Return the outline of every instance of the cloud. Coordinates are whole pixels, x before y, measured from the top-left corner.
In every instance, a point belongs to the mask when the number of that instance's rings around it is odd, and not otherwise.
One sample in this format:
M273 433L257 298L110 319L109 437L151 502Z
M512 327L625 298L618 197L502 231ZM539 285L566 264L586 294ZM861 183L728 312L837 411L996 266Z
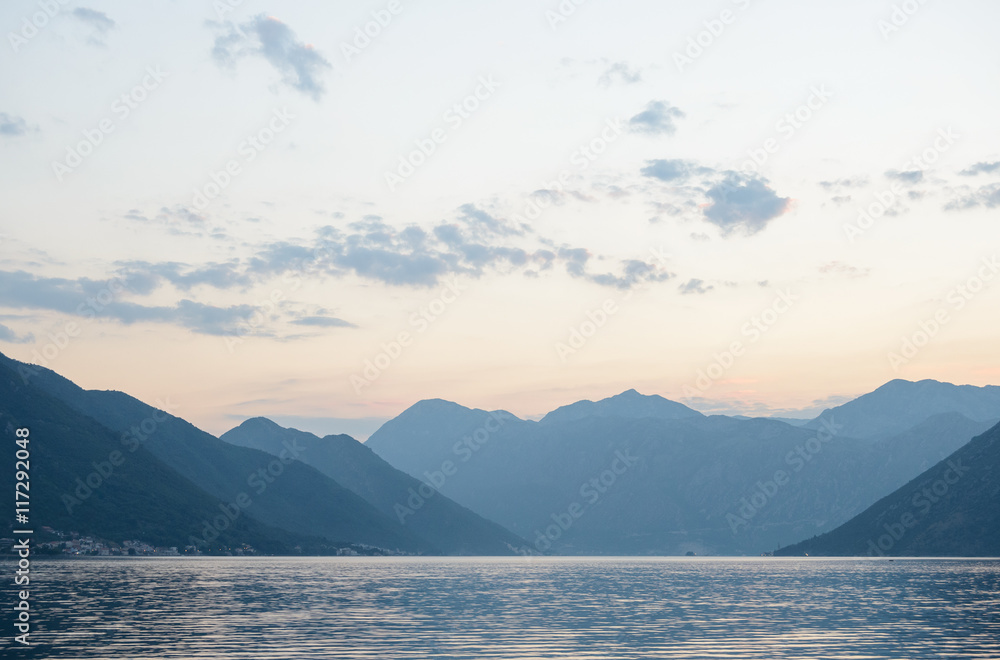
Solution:
M959 172L960 175L965 176L973 176L984 173L988 174L1000 171L1000 161L996 161L992 162L979 162Z
M152 217L145 216L139 209L129 209L124 216L126 219L138 222L161 225L173 229L177 233L185 235L191 233L185 228L203 228L206 224L206 218L183 205L176 205L172 207L163 207Z
M306 271L341 277L349 274L395 286L432 286L448 275L481 276L486 270L520 266L539 261L538 255L514 246L489 244L499 236L516 235L518 230L471 205L464 205L460 210L458 221L441 223L428 232L414 224L398 229L380 221L368 221L350 225L351 233L345 233L333 227L321 227L311 245L299 245L287 242L277 242L261 246L247 265L248 272L256 276L270 276L289 271Z
M818 185L828 190L838 190L846 188L855 188L867 185L869 181L868 177L864 176L859 176L855 177L848 177L832 180L818 181Z
M456 222L440 222L429 231L412 225L398 229L384 223L356 223L350 227L355 232L344 234L332 227L322 228L312 246L296 246L285 242L262 247L249 269L256 274L276 273L303 268L340 278L349 274L395 286L435 286L445 277L456 275L477 278L489 272L523 271L531 277L562 263L568 275L606 286L626 288L642 282L666 279L670 275L639 261L624 261L618 273L592 273L589 269L591 254L584 248L565 246L549 249L550 242L529 234L526 228L516 226L471 204L459 206Z
M648 282L659 282L666 281L674 277L674 273L663 271L657 266L638 260L624 260L622 264L622 275L616 275L609 273L594 275L579 275L597 284L604 286L610 286L621 289L629 289L638 284Z
M561 205L566 199L567 195L568 194L560 190L550 189L539 189L532 192L531 196L540 200L538 204L552 204ZM581 201L591 201L585 198Z
M645 110L628 119L629 128L632 132L653 135L673 135L676 131L675 120L686 116L681 110L663 101L650 101Z
M803 421L815 418L827 409L851 400L856 397L832 396L824 400L813 401L813 406L801 409L787 408L774 408L766 403L738 398L731 398L724 400L715 400L702 397L692 397L682 396L684 403L705 414L726 415L743 415L755 417L781 417L799 419ZM719 382L757 382L755 381L738 381L734 379Z
M647 165L639 171L643 176L657 179L665 182L678 181L682 181L690 177L693 172L704 173L711 170L704 168L698 167L688 161L677 159L658 159L646 161Z
M130 225L141 224L149 227L156 228L172 236L193 237L232 241L233 237L224 225L213 223L205 216L189 207L182 204L177 204L171 207L161 207L153 213L139 208L128 209L121 217ZM259 222L259 218L245 218L243 222Z
M161 207L160 214L171 220L181 223L196 226L203 226L207 223L205 217L198 213L183 205L178 204L172 207Z
M132 291L146 295L163 286L171 286L186 294L200 287L244 291L278 277L355 277L392 286L432 287L451 276L478 278L490 273L508 274L520 271L531 278L562 265L568 275L604 286L627 288L646 282L660 282L674 276L657 265L634 259L619 260L617 268L606 270L595 267L606 258L592 255L585 248L559 244L533 233L530 227L513 223L472 203L457 207L454 217L426 229L413 224L397 227L389 224L372 214L341 229L329 225L318 228L310 240L296 242L284 240L259 243L250 257L193 265L177 262L117 261L118 274L130 282Z
M825 274L837 274L852 278L866 277L871 273L871 268L860 268L838 261L832 261L823 265L818 268L819 272Z
M106 40L107 34L117 26L116 22L103 12L83 7L77 7L71 13L71 15L90 29L91 33L88 39L89 44L102 47L107 45Z
M34 336L30 333L26 335L19 335L11 329L5 325L0 324L0 342L12 343L16 344L25 343L30 343L34 341Z
M616 81L625 84L633 84L642 81L642 75L639 69L630 67L627 62L622 61L610 64L601 75L597 83L603 87L609 87Z
M458 208L461 214L460 218L476 236L492 235L499 236L519 236L525 233L524 227L516 227L491 215L471 204L465 204Z
M620 260L613 269L596 266L607 258L580 247L557 244L473 204L462 204L452 219L426 229L412 224L395 228L372 214L341 229L331 226L319 227L309 242L272 241L257 245L252 256L192 265L174 261L156 262L137 260L116 262L117 272L112 281L37 276L25 271L0 271L0 306L16 309L46 310L79 317L107 319L126 324L141 322L171 324L200 334L278 336L264 328L278 323L315 328L350 328L356 326L321 309L302 310L286 300L266 311L252 304L215 305L192 299L191 294L201 288L242 293L280 277L290 283L306 278L355 277L392 286L427 287L438 285L448 276L478 277L488 273L521 273L532 278L561 265L570 277L608 287L627 289L643 283L662 282L675 277L656 263L635 259ZM174 304L146 305L133 300L156 293L160 299L170 295L163 287L171 287L184 296ZM128 215L139 223L147 220L134 208ZM10 332L1 332L0 339L18 338ZM279 338L294 339L304 335L293 334ZM161 212L185 215L169 208ZM201 222L200 217L188 217L190 222Z
M766 184L766 179L751 177L730 171L721 182L714 184L706 193L711 203L704 211L705 219L719 227L725 236L738 229L742 229L749 235L757 233L765 228L769 222L787 212L791 199L780 197Z
M892 179L911 185L919 183L924 180L924 172L920 170L901 171L897 170L888 170L884 173L886 177Z
M959 196L949 201L945 206L945 210L965 210L980 207L992 209L1000 206L1000 183L996 183L983 186L971 192Z
M321 328L342 327L354 328L358 327L354 324L335 317L313 316L307 316L290 321L295 325L321 327Z
M256 309L248 304L220 307L200 303L185 299L172 306L148 306L120 300L124 291L129 289L130 282L118 280L102 282L84 278L77 280L41 277L22 271L0 271L0 299L6 307L25 309L48 310L86 318L105 318L128 324L139 322L172 323L201 334L218 335L232 334Z
M430 286L438 283L438 279L459 268L452 268L461 260L457 255L415 251L409 250L395 251L393 246L384 248L355 244L338 246L337 265L362 277L393 285L407 285ZM456 243L461 243L460 235L456 235ZM485 259L481 259L480 266L484 264Z
M222 26L225 31L215 39L212 55L221 66L234 67L237 61L246 57L261 57L269 63L281 74L283 83L318 101L325 93L325 87L320 78L324 71L331 68L330 63L313 47L298 40L295 34L288 26L277 19L260 14L238 25L226 21Z
M696 278L692 278L683 284L679 286L679 290L682 295L699 294L704 294L713 289L715 287L711 285L706 287L704 281Z
M31 130L23 118L11 115L4 112L0 112L0 136L13 137L24 136Z
M118 262L121 276L131 281L134 287L138 285L141 292L148 293L155 289L161 282L165 281L186 292L200 285L219 289L248 289L253 283L253 278L239 271L238 261L223 263L212 263L192 269L184 264L173 262L152 263L145 261Z
M219 336L237 334L240 330L258 310L254 307L246 304L221 307L203 304L185 299L172 308L157 307L143 308L148 311L148 316L136 320L156 321L174 323L198 333ZM253 334L267 334L259 331Z
M58 278L38 278L24 271L0 271L0 300L5 307L15 308L46 309L75 314L79 305L86 309L86 297L100 293L101 283L86 279L75 281Z

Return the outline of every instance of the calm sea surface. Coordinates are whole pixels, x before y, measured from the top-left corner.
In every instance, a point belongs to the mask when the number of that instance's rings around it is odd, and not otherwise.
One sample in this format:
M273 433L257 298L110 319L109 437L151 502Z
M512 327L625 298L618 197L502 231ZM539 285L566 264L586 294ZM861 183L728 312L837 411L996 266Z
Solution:
M654 559L193 558L153 559L36 560L32 566L32 604L36 623L33 651L10 647L11 562L4 560L4 628L0 654L6 657L114 658L560 658L587 659L638 658L822 658L835 659L1000 658L1000 561L926 560Z

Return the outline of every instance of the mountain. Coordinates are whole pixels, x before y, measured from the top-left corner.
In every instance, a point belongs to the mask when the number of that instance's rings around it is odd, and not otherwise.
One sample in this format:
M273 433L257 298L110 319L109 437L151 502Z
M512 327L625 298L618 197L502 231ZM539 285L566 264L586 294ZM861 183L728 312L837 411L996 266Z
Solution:
M416 553L439 553L439 549L393 519L387 517L359 496L313 468L289 456L279 461L266 452L231 445L162 410L156 409L121 392L84 390L50 370L23 364L0 355L0 364L25 375L33 390L45 392L113 431L124 445L140 447L213 498L240 508L241 514L268 526L341 544L361 544ZM94 460L101 460L106 455L102 449L86 453Z
M265 418L253 418L224 434L219 439L240 446L253 448L277 455L292 445L300 450L299 460L309 464L367 501L384 514L399 520L422 537L453 554L476 555L510 555L514 549L524 545L524 541L508 531L459 505L417 479L391 466L379 457L368 447L347 435L332 435L320 438L310 433L284 428ZM437 470L422 476L432 486L443 483L450 477L439 465Z
M827 533L779 550L776 554L787 556L942 556L1000 556L1000 424L971 441L894 492L878 501L856 517Z
M347 436L318 437L260 419L249 420L219 440L175 416L170 403L155 408L117 391L87 391L51 371L0 357L0 430L7 438L22 425L32 429L33 522L116 540L139 537L155 544L184 546L228 510L237 514L208 543L229 546L247 543L269 552L322 552L353 543L424 554L501 554L513 550L573 554L760 554L795 539L811 538L788 552L856 553L860 532L871 536L871 525L893 536L882 551L972 554L991 551L996 522L986 498L996 498L992 388L961 388L933 381L891 384L820 416L808 429L771 419L706 416L674 402L629 391L606 400L568 405L535 422L501 411L474 410L439 399L419 402L385 425L364 445ZM917 497L926 486L937 499L929 506ZM12 474L0 472L0 487L13 489ZM905 402L907 391L923 402L918 408ZM892 498L902 485L910 505ZM847 433L863 427L869 433L860 439Z
M696 411L682 404L674 402L657 395L647 396L640 394L634 388L617 395L595 402L586 400L560 407L544 416L541 423L560 423L583 419L589 417L617 417L627 419L655 418L662 419L682 419L696 417L703 417L702 413Z
M467 408L458 404L440 399L431 399L418 402L381 426L364 444L394 467L423 480L423 472L438 469L442 461L457 457L455 445L467 431L471 433L481 428L480 435L490 435L483 425L524 424L523 420L505 411L489 411ZM462 457L468 450L462 450Z
M974 421L1000 420L1000 386L987 386L955 385L932 380L914 382L897 379L889 382L875 390L840 406L827 410L807 424L805 428L820 429L824 421L833 418L842 426L844 435L865 439L880 438L901 433L937 414L953 412L961 414Z
M473 410L439 400L420 402L383 426L366 443L387 462L419 479L448 459L460 467L442 486L443 494L529 540L535 549L573 554L757 554L769 552L791 540L834 529L985 429L984 424L954 413L931 417L897 435L871 439L852 438L842 429L839 418L829 414L813 430L763 418L747 419L684 413L683 407L667 406L659 399L629 392L595 404L588 401L568 414L550 414L538 422L521 420L508 413ZM647 415L651 409L682 414L680 418ZM621 401L620 414L609 414Z
M779 417L767 417L770 419L781 422L786 423L792 426L803 426L812 420L806 419L797 418Z
M45 525L59 530L76 532L118 542L137 538L157 546L185 548L191 536L202 537L205 523L223 514L224 501L210 496L174 470L156 459L146 448L122 443L121 436L22 379L4 358L0 363L0 432L7 447L15 448L16 428L29 428L30 506L30 526L39 529ZM322 540L268 527L246 516L238 516L212 537L211 550L250 544L260 552L291 553L297 544L310 552L324 552ZM0 487L6 492L14 492L14 470L0 470Z
M883 453L876 479L889 491L894 490L967 444L968 440L985 432L994 426L1000 419L984 421L974 421L959 413L951 412L934 415L904 432L876 442L876 446Z

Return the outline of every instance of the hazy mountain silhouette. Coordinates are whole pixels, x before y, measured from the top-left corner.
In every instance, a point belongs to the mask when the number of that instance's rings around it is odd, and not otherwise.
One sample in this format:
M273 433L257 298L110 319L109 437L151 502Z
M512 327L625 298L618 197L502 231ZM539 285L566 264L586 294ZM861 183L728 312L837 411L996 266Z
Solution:
M648 396L642 395L633 389L596 402L586 400L560 407L544 416L540 422L547 423L560 423L592 417L618 417L628 419L655 418L662 419L681 419L704 416L703 414L679 403L674 402L657 395Z
M55 398L12 370L10 362L0 355L0 430L7 446L15 449L15 429L29 427L30 477L30 526L37 530L44 526L117 541L140 539L158 546L187 546L190 536L201 536L204 522L222 514L222 501L204 492L141 446L134 449L121 442L121 436ZM324 552L322 539L274 529L246 516L239 516L213 539L212 547L251 545L263 552L290 553L297 544L306 552ZM13 493L14 470L0 470L0 488Z
M915 382L897 379L889 382L875 390L840 406L827 410L806 425L807 428L820 428L823 420L833 417L842 426L844 435L865 439L885 437L903 432L937 414L955 412L975 421L984 421L1000 419L1000 386L987 386L955 385L932 380L923 380Z
M966 444L968 440L985 432L994 426L1000 419L984 421L974 421L957 412L936 414L902 433L878 441L876 446L883 450L886 459L880 464L877 478L882 485L890 489L904 485L912 478L945 458Z
M175 417L120 392L84 390L54 372L0 357L0 423L8 438L19 424L32 427L37 489L32 505L43 524L112 538L140 536L154 543L184 545L226 506L246 495L251 501L217 539L219 545L247 543L275 553L299 546L309 553L352 542L419 553L504 554L520 543L530 550L574 554L754 554L806 537L813 540L786 551L858 554L857 541L868 541L870 526L896 531L893 515L903 515L902 492L923 516L890 544L885 554L923 553L974 554L994 550L995 508L982 502L996 497L996 427L969 444L1000 417L996 388L959 387L934 381L895 381L818 417L803 428L772 419L705 416L681 404L631 391L607 399L564 406L535 423L502 411L476 410L438 399L419 402L385 425L364 445L345 435L320 438L258 418L243 423L220 440ZM934 470L957 469L939 460L953 453L970 466L926 514L912 500L915 475L935 486ZM123 451L127 459L68 512L66 496L93 472L101 472L113 451ZM975 544L976 526L988 526ZM3 474L0 483L11 485L11 475Z
M226 443L183 420L156 409L121 392L84 390L50 370L22 364L0 355L0 362L20 373L31 373L28 381L33 389L46 392L113 431L118 437L139 438L141 447L214 498L227 503L236 503L243 494L252 503L241 510L241 514L267 525L302 535L321 537L337 543L358 543L413 552L441 552L438 548L394 520L384 515L363 499L312 467L298 461L278 462L268 453ZM103 445L93 449L92 460L101 460L105 454Z
M423 487L421 481L391 466L363 444L348 435L331 435L321 438L311 433L282 427L266 418L253 418L222 435L221 439L232 444L261 450L278 456L291 442L303 447L299 460L311 465L366 500L387 516L397 519L430 542L451 554L500 555L512 554L513 549L524 545L524 541L502 527L483 518L454 502L435 490ZM448 475L440 467L422 477L430 486L447 481Z
M794 418L775 416L762 416L732 415L730 416L736 419L768 419L783 422L793 426L804 426L813 420L812 419Z
M830 532L782 549L778 555L888 556L1000 556L1000 425L996 425L933 466L893 493L881 499L854 518Z
M665 399L630 392L599 402L568 406L536 423L507 414L470 409L440 400L419 402L380 429L366 443L388 462L417 478L447 460L455 460L459 471L442 486L442 491L463 505L544 547L546 530L553 531L552 551L581 554L676 554L686 552L730 554L769 552L785 542L834 528L961 445L987 426L956 414L927 418L901 434L859 440L846 434L835 414L827 413L814 430L767 419L740 419L687 413L681 404L665 405ZM608 475L620 451L635 459L622 474ZM565 528L555 529L574 502L586 510ZM785 484L774 483L779 471L784 472ZM609 484L588 485L603 475Z
M504 424L524 424L523 420L505 411L487 411L479 409L470 409L455 403L439 399L421 400L384 424L364 444L394 467L422 480L424 471L438 469L443 460L454 459L453 449L464 433L473 431L487 424L502 425L496 420L502 420ZM405 441L396 440L405 436ZM432 458L441 456L440 461Z

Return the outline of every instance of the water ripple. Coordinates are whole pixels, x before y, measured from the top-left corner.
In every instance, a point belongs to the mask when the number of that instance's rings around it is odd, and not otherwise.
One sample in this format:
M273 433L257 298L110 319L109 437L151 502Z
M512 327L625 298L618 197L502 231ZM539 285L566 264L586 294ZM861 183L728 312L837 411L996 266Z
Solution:
M676 559L398 558L118 558L35 561L32 576L36 658L331 658L568 659L819 658L849 660L1000 657L1000 562L961 560ZM13 598L7 587L4 602Z

